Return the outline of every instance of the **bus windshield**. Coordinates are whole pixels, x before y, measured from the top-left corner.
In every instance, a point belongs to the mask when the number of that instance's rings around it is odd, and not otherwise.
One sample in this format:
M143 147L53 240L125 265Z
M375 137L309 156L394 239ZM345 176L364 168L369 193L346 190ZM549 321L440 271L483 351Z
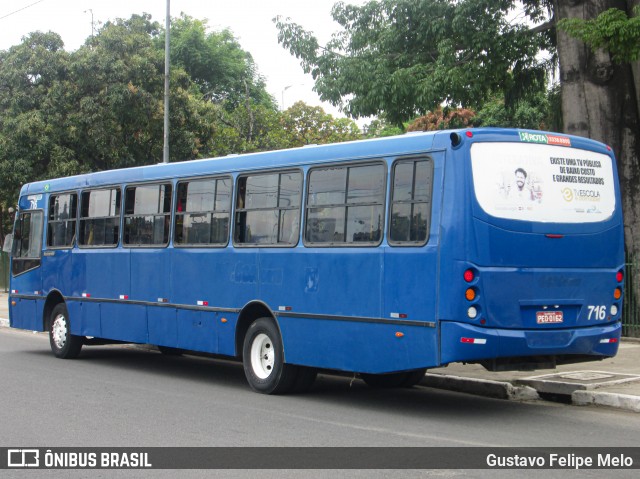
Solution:
M473 144L471 148L471 161L475 193L479 204L486 213L497 218L538 222L563 223L594 223L604 221L611 217L615 208L615 189L611 157L601 153L563 146L525 143L487 142Z

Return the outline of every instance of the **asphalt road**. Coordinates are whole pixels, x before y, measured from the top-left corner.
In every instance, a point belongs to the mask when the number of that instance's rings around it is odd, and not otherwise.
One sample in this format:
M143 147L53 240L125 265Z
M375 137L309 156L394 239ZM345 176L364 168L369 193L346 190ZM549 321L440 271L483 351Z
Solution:
M133 346L85 347L78 360L62 360L52 357L46 335L0 328L0 447L49 447L252 446L561 446L623 447L640 445L640 415L631 412L539 402L524 403L491 399L422 387L403 390L371 390L358 379L321 375L310 393L294 396L266 396L252 392L246 383L241 364L193 356L169 357ZM432 471L430 475L456 477L509 477L509 471ZM532 471L545 478L562 477L569 471ZM48 477L67 477L78 471L39 471ZM118 471L92 471L91 477L114 477ZM308 477L337 477L327 471L308 471ZM349 471L349 477L372 477L371 472ZM602 471L581 471L581 477L601 477ZM634 471L617 471L614 477L635 477ZM221 477L241 477L240 471L226 471ZM262 477L284 477L274 472L257 474L247 473ZM129 477L135 472L119 471Z

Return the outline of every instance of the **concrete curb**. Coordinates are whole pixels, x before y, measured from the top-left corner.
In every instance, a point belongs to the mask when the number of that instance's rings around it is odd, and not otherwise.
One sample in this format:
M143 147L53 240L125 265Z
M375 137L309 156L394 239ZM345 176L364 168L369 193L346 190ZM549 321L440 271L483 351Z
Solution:
M572 404L580 406L591 405L605 406L635 412L640 412L640 397L624 394L595 391L585 391L581 390L571 393Z
M538 400L539 396L536 390L528 386L515 386L508 382L470 378L447 375L427 373L424 380L421 381L420 385L430 387L483 396L500 399L517 400Z
M427 373L424 380L419 384L422 386L453 391L499 399L526 401L541 400L540 396L535 388L524 385L516 385L506 382L438 374ZM578 406L586 406L590 405L603 406L634 412L640 412L640 397L631 395L590 390L576 390L571 395L571 404Z

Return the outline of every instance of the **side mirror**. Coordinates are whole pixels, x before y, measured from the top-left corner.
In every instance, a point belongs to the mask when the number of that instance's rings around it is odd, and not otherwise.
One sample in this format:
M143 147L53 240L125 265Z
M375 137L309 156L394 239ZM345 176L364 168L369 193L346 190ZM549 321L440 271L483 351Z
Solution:
M3 246L2 251L10 254L12 250L13 240L13 234L9 234L5 236L5 238Z

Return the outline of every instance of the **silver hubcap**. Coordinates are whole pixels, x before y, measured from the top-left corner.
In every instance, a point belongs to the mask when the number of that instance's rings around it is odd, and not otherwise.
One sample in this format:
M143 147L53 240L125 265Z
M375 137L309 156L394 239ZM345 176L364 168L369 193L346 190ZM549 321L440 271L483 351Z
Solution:
M67 338L68 331L66 318L60 314L54 320L52 327L52 335L54 343L57 348L61 349L65 346Z
M275 354L272 341L266 334L262 333L254 338L251 347L251 363L252 369L256 376L261 379L267 379L272 372L275 358Z

